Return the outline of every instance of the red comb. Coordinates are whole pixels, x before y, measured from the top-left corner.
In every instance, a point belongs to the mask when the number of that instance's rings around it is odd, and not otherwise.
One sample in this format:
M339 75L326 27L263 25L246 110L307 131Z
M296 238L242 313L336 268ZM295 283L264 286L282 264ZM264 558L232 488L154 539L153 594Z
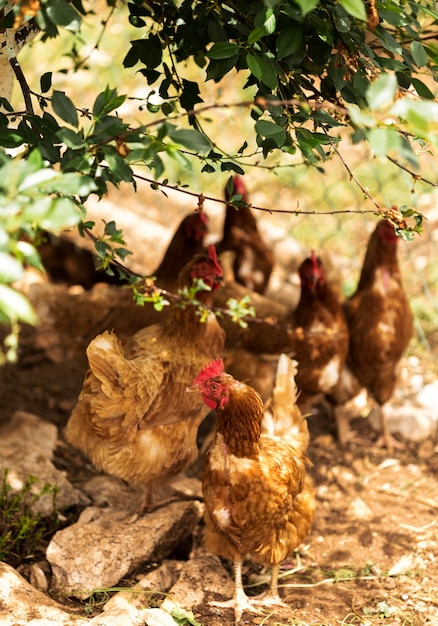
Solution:
M219 376L223 372L224 368L224 364L222 359L218 359L209 363L205 366L203 368L197 376L194 381L194 385L201 385L208 380L215 377Z
M210 244L208 247L208 255L210 259L213 263L218 276L222 276L223 272L221 267L218 262L216 252L214 245Z
M316 253L313 249L311 252L311 260L313 269L317 268L318 266Z

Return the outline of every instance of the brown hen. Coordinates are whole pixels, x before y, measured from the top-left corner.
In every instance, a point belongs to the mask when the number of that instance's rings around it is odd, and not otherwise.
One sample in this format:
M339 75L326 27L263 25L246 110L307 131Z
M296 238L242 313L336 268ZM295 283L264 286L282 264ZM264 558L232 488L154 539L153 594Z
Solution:
M170 291L175 291L179 271L197 254L205 252L205 238L208 232L208 215L202 211L197 211L184 217L175 232L158 267L152 274L155 277L157 286Z
M383 405L391 398L396 384L398 364L407 347L413 332L413 316L403 286L397 256L398 238L392 223L386 219L379 221L369 240L359 282L356 291L346 302L344 308L350 336L349 352L347 362L351 370L362 386L366 388L377 403L380 416L383 442L391 453L394 448L395 442L388 429Z
M217 411L217 423L214 438L205 458L202 481L205 506L205 542L207 549L234 562L235 574L235 592L232 601L219 605L234 607L235 622L239 623L244 609L257 613L256 604L282 604L278 592L278 577L280 565L297 548L309 531L313 518L315 503L312 485L306 474L306 459L304 455L306 440L292 433L290 440L281 436L262 434L263 404L260 395L251 387L223 372L223 361L217 360L204 367L194 382L194 388L198 390L207 406ZM242 561L247 556L272 568L270 591L261 598L248 600L242 584ZM295 415L299 423L304 420L298 411ZM295 390L291 402L295 402Z
M124 349L114 333L106 331L94 339L87 348L89 366L77 404L70 417L65 430L66 439L90 458L95 467L131 483L141 483L146 489L144 508L151 506L154 487L180 472L193 460L197 453L196 440L198 426L208 411L200 398L185 391L205 361L222 355L225 335L212 313L201 323L196 307L189 305L184 308L175 304L165 321L138 331ZM190 287L197 278L203 281L205 288L197 293L197 300L206 306L211 306L212 292L218 285L223 273L212 245L208 255L198 255L184 267L179 276L179 287Z
M274 264L274 258L272 252L260 234L256 220L248 204L248 193L242 177L235 175L228 183L225 189L225 198L227 202L222 239L217 245L217 253L222 254L225 250L234 252L233 269L235 281L243 285L252 291L263 294L266 289ZM232 199L235 203L229 203Z
M322 261L313 251L311 256L305 259L299 267L301 290L300 300L294 313L295 341L294 357L298 363L296 382L300 393L298 403L302 412L309 413L314 403L323 395L330 394L337 385L348 353L348 330L341 302L336 291L328 282ZM335 408L335 415L339 439L343 442L345 428L341 412Z

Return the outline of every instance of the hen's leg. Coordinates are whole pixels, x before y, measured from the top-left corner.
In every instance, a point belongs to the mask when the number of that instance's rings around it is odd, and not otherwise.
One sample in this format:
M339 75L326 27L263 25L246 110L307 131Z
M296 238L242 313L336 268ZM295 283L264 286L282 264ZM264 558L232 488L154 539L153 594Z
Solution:
M271 580L269 590L255 597L250 600L252 604L258 604L266 606L289 606L281 600L279 595L278 588L278 580L280 565L278 564L272 567Z
M235 582L233 599L223 602L211 602L210 604L217 607L226 608L234 608L235 620L235 624L239 624L244 611L246 611L257 614L263 614L259 610L252 606L243 588L242 575L242 561L241 559L234 562L234 572Z
M379 415L382 435L377 439L376 445L380 447L386 447L392 456L394 449L402 450L406 450L406 446L402 443L396 440L391 434L389 430L386 414L384 410L384 407L379 405L377 408Z

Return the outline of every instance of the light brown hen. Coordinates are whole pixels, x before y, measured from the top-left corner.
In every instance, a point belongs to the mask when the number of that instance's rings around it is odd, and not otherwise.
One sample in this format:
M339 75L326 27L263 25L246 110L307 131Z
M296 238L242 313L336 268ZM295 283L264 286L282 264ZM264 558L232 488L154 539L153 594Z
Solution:
M315 502L312 484L306 473L306 459L304 455L307 440L306 435L299 437L293 428L289 436L284 436L282 426L278 434L262 434L263 404L260 395L251 387L224 373L222 360L216 360L203 368L195 380L194 385L209 408L217 411L217 423L214 438L205 458L202 481L205 506L205 545L210 551L233 561L235 570L235 591L233 600L218 605L234 608L235 622L239 624L244 610L258 612L256 604L271 605L282 604L278 592L278 576L281 563L292 554L310 530L315 507ZM249 600L244 591L242 581L242 563L245 556L272 567L270 591L261 597ZM296 419L296 429L302 433L307 427L300 412L291 413ZM296 391L292 378L293 391L289 399L294 410ZM275 400L272 409L275 415Z
M184 308L175 304L164 321L138 331L124 348L114 333L107 331L92 340L87 349L89 366L78 401L67 424L65 432L66 439L90 458L96 468L129 482L142 484L146 487L145 507L151 508L154 487L180 472L193 460L197 453L196 438L198 427L208 411L199 396L185 392L203 364L210 359L221 356L224 343L224 333L213 314L209 314L205 321L201 321L196 306L188 305ZM202 280L204 286L197 294L197 300L205 306L211 306L213 290L218 286L223 272L217 261L215 251L211 245L208 254L197 256L182 269L179 278L179 287L189 287L197 280Z

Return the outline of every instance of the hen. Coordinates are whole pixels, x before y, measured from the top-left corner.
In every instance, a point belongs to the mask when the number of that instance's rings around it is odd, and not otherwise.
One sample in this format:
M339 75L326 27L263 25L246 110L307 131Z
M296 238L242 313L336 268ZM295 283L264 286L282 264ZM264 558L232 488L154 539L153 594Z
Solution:
M242 177L236 175L229 182L225 189L225 198L227 202L222 239L217 245L217 251L219 255L226 251L234 252L233 269L235 281L255 292L264 294L274 265L274 256L260 234L256 220L248 205L248 194ZM237 208L228 201L234 197L238 203Z
M208 230L208 215L202 211L197 211L184 217L174 234L157 269L152 273L155 277L157 286L170 291L174 291L176 287L176 281L179 270L197 254L204 252L204 243Z
M413 316L403 286L397 256L398 238L392 223L386 219L379 221L369 240L359 282L355 293L346 301L344 309L349 330L350 342L347 362L351 370L362 386L366 388L377 403L381 421L382 438L389 451L393 451L395 443L389 431L383 406L392 396L397 381L397 366L410 340L413 330Z
M349 343L347 326L341 303L337 293L328 281L321 259L313 251L310 257L306 258L299 267L299 274L301 285L301 296L294 314L295 340L294 358L298 361L298 369L296 381L300 393L298 404L303 412L309 412L316 399L323 394L330 394L337 384L347 356ZM338 433L343 432L343 426L339 420L339 414L335 411Z
M313 251L311 256L305 259L298 268L301 285L301 294L296 310L271 328L267 327L261 332L264 351L242 349L226 350L225 357L228 371L235 377L248 380L249 384L255 387L266 401L272 390L275 369L279 353L283 351L293 355L298 362L298 372L296 378L296 383L300 393L298 401L301 411L309 413L314 402L323 394L329 393L337 382L347 355L348 347L348 331L340 300L336 291L327 280L322 262ZM245 346L251 347L250 339L254 336L254 346L261 346L260 341L256 336L257 327L254 323L245 336Z
M140 483L146 487L144 509L151 508L154 487L183 470L194 458L197 452L196 439L198 427L207 412L202 400L185 390L206 360L221 356L224 343L224 333L212 313L204 323L200 321L196 307L189 305L184 308L176 304L164 321L138 331L124 349L115 334L107 331L96 337L87 348L89 366L78 401L68 421L65 432L66 440L87 455L96 468L131 483ZM198 255L180 271L178 287L190 287L196 279L204 281L205 288L197 293L198 302L210 307L212 299L212 291L218 287L223 272L217 261L214 247L210 245L209 254Z
M203 368L196 378L193 386L199 393L208 407L217 411L217 423L213 441L205 457L202 480L205 509L205 542L207 549L234 562L235 576L235 590L233 600L219 605L234 607L235 622L239 623L244 609L257 613L256 604L282 604L278 592L278 577L280 565L298 546L310 530L314 512L315 503L312 485L306 474L306 459L304 455L307 439L298 437L292 432L289 440L276 434L270 435L262 434L263 404L260 395L252 388L224 372L222 360L216 360ZM242 562L246 555L272 568L270 591L262 597L249 600L244 591L242 583ZM303 419L300 412L296 412L297 427L300 432ZM295 403L295 389L289 400L294 408Z

